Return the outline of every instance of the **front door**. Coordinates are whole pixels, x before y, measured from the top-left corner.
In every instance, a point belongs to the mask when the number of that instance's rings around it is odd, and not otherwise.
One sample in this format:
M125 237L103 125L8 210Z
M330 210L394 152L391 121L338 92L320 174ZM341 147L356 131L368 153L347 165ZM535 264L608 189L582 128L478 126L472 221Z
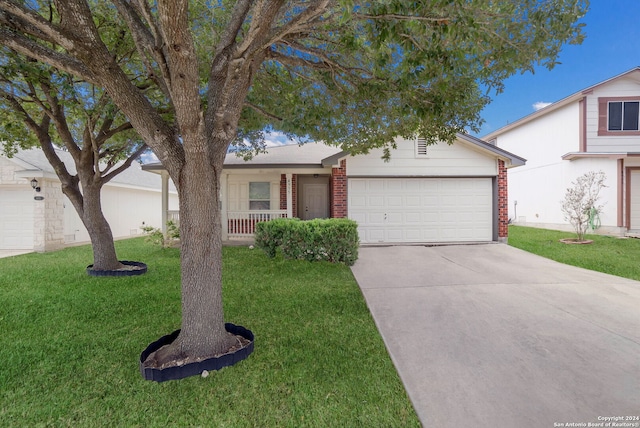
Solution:
M328 187L328 183L308 184L303 185L303 207L302 220L308 220L316 218L329 218Z

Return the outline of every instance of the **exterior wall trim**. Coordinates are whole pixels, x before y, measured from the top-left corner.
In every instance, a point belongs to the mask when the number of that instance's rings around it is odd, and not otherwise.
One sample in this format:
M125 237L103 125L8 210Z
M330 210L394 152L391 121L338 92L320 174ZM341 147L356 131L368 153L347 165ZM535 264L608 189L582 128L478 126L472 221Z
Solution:
M626 194L625 199L625 226L628 231L632 226L630 221L631 211L631 173L634 171L640 171L640 167L625 167L625 190Z

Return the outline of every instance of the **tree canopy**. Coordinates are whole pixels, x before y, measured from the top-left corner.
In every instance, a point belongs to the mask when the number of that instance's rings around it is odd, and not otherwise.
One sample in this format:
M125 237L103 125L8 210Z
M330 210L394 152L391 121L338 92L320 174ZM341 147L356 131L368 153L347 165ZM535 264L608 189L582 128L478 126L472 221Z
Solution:
M563 44L582 41L580 18L586 11L586 0L443 0L359 2L348 0L285 1L281 0L232 1L146 0L0 0L0 44L20 55L51 66L105 90L146 144L153 149L179 189L180 209L183 326L176 341L153 357L157 364L224 351L230 343L223 329L221 255L220 176L228 147L239 139L258 142L267 129L338 145L356 154L377 147L392 148L394 137L420 135L430 140L452 141L456 132L479 127L481 108L490 100L486 91L499 90L505 78L538 65L553 67ZM116 52L123 42L130 47L130 60L119 62ZM164 105L170 106L170 115L160 108Z

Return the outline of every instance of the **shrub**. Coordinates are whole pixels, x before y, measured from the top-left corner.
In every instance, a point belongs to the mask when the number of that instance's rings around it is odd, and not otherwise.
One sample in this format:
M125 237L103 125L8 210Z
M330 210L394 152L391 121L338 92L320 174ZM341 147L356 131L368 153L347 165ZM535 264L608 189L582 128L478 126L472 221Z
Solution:
M255 225L255 231L254 235L255 241L255 245L263 250L271 258L275 257L277 248L281 246L284 232L288 225L295 222L299 222L300 220L296 218L280 218L264 222L260 222Z
M590 220L602 210L603 205L597 205L601 189L606 186L604 183L606 176L604 172L600 171L597 172L591 171L582 175L572 182L572 186L566 190L565 197L561 207L565 219L573 226L579 241L582 241L591 223Z
M356 222L348 219L318 219L306 221L280 219L258 224L260 232L256 232L256 245L263 249L270 257L275 256L276 249L280 248L285 258L313 261L323 260L333 262L340 262L350 266L354 264L358 256L359 241ZM276 222L275 226L268 224Z
M153 226L144 225L140 228L147 234L146 240L160 246L167 247L171 246L174 242L179 240L180 236L179 227L177 223L171 219L167 223L167 232L166 237L160 229L152 227Z

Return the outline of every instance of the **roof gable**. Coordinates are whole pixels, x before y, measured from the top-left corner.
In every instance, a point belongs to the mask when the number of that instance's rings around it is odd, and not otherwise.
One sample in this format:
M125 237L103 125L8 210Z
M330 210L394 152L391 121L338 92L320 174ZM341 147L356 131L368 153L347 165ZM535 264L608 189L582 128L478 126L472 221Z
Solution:
M509 167L520 166L526 164L526 159L522 158L507 151L499 147L495 146L475 137L458 132L456 142L453 144L461 143L466 145L487 155L493 156L505 161ZM332 156L325 158L322 162L324 166L337 165L341 159L351 156L348 151L342 151ZM393 158L393 153L391 155Z
M636 80L640 85L640 66L639 66L581 90L517 120L490 133L481 138L485 140L490 140L508 131L523 125L572 103L577 102L594 91L615 81L625 78L630 78Z

